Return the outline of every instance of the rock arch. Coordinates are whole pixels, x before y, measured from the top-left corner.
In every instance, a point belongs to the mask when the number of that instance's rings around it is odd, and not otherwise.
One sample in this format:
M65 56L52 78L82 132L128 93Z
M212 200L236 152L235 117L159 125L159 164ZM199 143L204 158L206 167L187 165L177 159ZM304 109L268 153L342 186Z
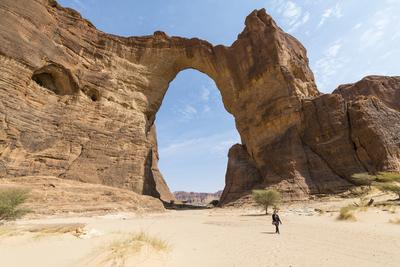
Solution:
M244 30L231 46L213 46L204 40L170 37L159 31L150 36L124 38L101 32L74 10L61 7L53 0L23 1L3 0L0 7L3 14L0 18L0 110L0 160L2 177L13 177L29 175L47 175L126 188L142 194L149 194L165 200L173 198L157 167L157 147L154 119L170 82L183 69L192 68L204 73L214 80L221 93L225 109L234 116L242 144L234 146L230 152L223 202L235 201L256 187L276 186L288 197L295 199L305 198L312 194L336 192L348 188L350 176L356 172L384 170L400 170L399 117L398 111L371 97L376 90L366 91L363 99L356 98L357 93L348 93L343 99L341 91L356 91L353 86L348 86L331 95L321 95L317 89L309 66L305 48L293 37L283 32L263 9L254 11L246 18ZM89 104L86 95L78 94L71 100L49 95L31 82L33 72L49 63L55 62L73 74L81 91L85 92L94 100L101 96L101 101ZM395 77L389 82L375 85L383 91L398 90L399 79ZM31 149L33 140L41 144L39 149ZM379 150L379 159L372 156Z

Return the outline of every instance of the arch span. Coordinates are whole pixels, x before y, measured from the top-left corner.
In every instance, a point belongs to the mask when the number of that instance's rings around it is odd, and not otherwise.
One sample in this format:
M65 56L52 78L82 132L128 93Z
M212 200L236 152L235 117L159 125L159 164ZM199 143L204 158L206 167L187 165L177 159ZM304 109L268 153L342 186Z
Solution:
M143 38L141 45L146 47L141 50L138 63L145 66L152 62L157 62L151 73L153 83L149 84L147 97L149 102L145 113L149 114L150 124L161 104L169 84L180 71L191 68L204 73L214 80L220 92L226 110L233 115L242 141L240 155L247 155L249 162L243 164L255 167L250 173L258 173L258 177L242 178L240 182L232 180L232 175L227 176L227 183L243 189L234 190L237 196L258 184L276 184L289 177L294 178L294 173L299 172L298 179L287 188L296 187L296 197L302 197L310 193L309 173L306 169L306 159L301 143L299 131L301 104L302 99L319 95L314 82L313 74L309 68L305 49L297 40L283 32L265 12L265 10L252 12L246 20L246 26L244 30L230 47L214 46L203 40L172 37L160 32L155 33L153 37ZM278 140L289 143L287 147L276 148L270 145ZM278 153L285 155L288 161L277 160L273 157ZM229 173L236 173L231 169Z
M216 192L224 188L225 174L227 162L227 153L230 147L236 143L240 142L239 136L235 126L233 116L227 112L223 105L220 93L212 79L208 76L196 70L187 69L180 72L170 85L166 95L156 116L156 121L158 142L159 162L158 166L166 181L172 191Z

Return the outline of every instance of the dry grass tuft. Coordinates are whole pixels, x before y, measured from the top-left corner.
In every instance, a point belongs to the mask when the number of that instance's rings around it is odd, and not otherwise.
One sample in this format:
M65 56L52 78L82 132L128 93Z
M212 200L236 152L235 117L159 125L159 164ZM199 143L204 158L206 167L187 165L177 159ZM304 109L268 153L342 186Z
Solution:
M360 186L350 189L350 195L354 197L364 197L371 193L374 190L369 186Z
M399 224L400 226L400 218L396 218L398 219L392 219L388 222L395 224Z
M13 236L29 234L33 234L33 238L36 239L42 238L48 236L67 234L71 234L77 237L84 234L84 230L85 224L76 223L74 224L60 224L38 225L26 227L20 227L13 225L5 225L0 227L0 236L9 237Z
M110 245L103 247L98 251L93 254L93 258L88 261L93 262L98 262L100 261L99 265L106 265L110 264L112 266L125 266L126 261L133 256L140 253L142 249L146 248L152 250L156 252L168 252L171 248L169 244L165 241L157 237L150 236L150 235L142 231L137 233L124 234L129 236L128 237L112 242Z
M315 208L314 210L320 215L322 215L326 213L325 209L319 208Z
M26 232L33 233L35 238L40 238L48 236L57 235L67 234L71 234L77 237L82 236L80 235L84 234L84 230L85 224L78 223L75 223L71 224L60 224L40 225L36 226L26 229Z
M392 205L392 206L389 207L389 212L393 214L395 214L397 210L397 207Z
M355 221L356 221L356 216L355 218L354 212L356 208L353 206L345 206L340 209L339 216L337 218L338 220Z

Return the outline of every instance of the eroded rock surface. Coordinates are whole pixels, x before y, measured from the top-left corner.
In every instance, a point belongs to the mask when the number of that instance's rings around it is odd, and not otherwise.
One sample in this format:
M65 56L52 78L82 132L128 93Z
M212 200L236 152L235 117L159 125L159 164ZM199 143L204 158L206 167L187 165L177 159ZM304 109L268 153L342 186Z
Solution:
M378 98L383 102L389 107L400 111L400 77L374 76L367 76L358 82L351 84L340 85L333 93L342 95L346 101L355 100L359 96L374 96Z
M398 78L386 78L379 90L363 91L345 88L332 95L321 95L316 87L304 47L293 37L283 32L263 9L254 11L246 18L244 30L230 47L220 45L214 46L203 40L171 37L162 32L156 32L151 36L125 38L103 33L73 10L61 7L53 0L24 1L20 0L3 0L0 4L0 177L51 176L124 188L140 194L148 194L169 202L173 197L157 167L158 156L154 120L169 84L181 70L192 68L207 74L214 80L221 93L225 109L234 116L242 144L232 148L229 155L226 187L222 197L226 202L233 201L253 188L272 186L279 188L286 196L295 199L305 198L312 194L337 192L350 186L348 180L352 173L370 170L399 170L398 109ZM372 100L371 95L382 98L383 103L376 99ZM366 95L364 100L357 99L358 94ZM363 100L368 106L359 106Z

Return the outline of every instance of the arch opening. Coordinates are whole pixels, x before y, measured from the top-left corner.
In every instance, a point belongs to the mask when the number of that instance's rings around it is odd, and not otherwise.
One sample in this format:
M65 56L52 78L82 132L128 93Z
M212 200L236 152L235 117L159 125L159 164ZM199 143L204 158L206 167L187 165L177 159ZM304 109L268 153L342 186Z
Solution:
M227 112L223 104L221 95L215 83L209 76L195 69L186 69L179 72L169 85L159 110L156 115L157 137L159 159L158 166L171 191L175 193L178 200L186 200L190 202L203 202L195 204L207 204L221 194L225 184L225 176L228 158L228 150L236 143L240 143L240 138L232 115ZM190 194L190 192L203 193L210 193L210 195Z

